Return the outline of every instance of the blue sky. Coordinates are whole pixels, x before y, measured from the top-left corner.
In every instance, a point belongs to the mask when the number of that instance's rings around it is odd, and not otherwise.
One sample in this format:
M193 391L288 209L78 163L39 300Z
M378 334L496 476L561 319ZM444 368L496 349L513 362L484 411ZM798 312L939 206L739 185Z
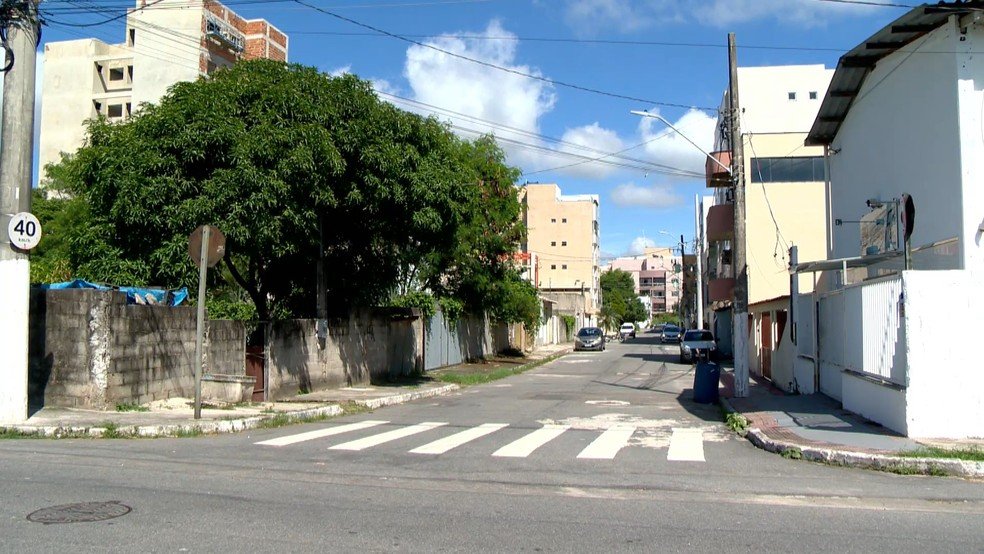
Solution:
M706 193L702 179L687 175L703 172L703 154L680 137L666 131L660 122L630 114L630 110L656 110L702 146L710 150L716 109L727 84L726 33L736 32L741 66L821 63L833 68L839 56L908 10L819 0L304 0L308 4L368 26L453 53L459 57L380 33L291 1L229 0L227 4L246 18L265 18L290 36L290 60L334 73L349 72L372 81L382 97L404 107L453 122L461 136L474 137L476 132L491 132L501 139L511 163L524 169L523 181L558 183L565 194L598 194L601 199L601 249L609 255L635 252L644 244L670 245L681 233L693 239L693 195ZM76 29L51 24L44 32L45 42L92 36L111 42L123 41L121 23ZM82 23L104 19L106 15L65 14L59 21ZM121 0L94 0L95 4L122 12ZM548 82L544 79L599 91L591 92ZM485 66L461 58L482 60ZM543 77L535 80L517 73Z

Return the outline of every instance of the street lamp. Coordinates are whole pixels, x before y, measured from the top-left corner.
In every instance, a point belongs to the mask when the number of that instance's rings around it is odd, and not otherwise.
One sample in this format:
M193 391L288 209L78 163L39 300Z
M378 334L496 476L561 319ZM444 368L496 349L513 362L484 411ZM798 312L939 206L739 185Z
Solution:
M658 119L690 143L708 158L715 162L719 166L725 170L730 176L732 172L731 168L723 164L713 156L708 153L699 146L692 140L684 134L667 120L659 114L640 110L633 110L629 113L636 115Z

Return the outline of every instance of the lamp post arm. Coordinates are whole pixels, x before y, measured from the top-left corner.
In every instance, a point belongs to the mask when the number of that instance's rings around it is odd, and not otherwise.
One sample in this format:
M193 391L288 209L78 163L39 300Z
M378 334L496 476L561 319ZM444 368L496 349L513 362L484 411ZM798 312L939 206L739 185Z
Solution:
M637 110L633 110L629 113L642 116L655 118L660 120L696 148L708 158L715 162L719 166L725 170L729 175L732 173L731 168L723 164L710 154L704 150L667 120L661 116L657 114L645 111Z

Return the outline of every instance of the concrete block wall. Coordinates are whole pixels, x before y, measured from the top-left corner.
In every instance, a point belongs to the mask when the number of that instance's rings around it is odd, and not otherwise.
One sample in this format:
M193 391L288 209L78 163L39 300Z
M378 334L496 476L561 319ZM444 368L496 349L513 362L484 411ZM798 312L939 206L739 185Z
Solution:
M283 398L309 391L353 385L364 385L413 374L423 363L419 356L422 333L421 319L392 311L374 310L354 313L346 318L327 319L327 337L323 340L317 337L317 320L298 320L271 322L266 328L266 366L268 399Z
M57 406L112 409L119 403L143 403L175 397L191 397L194 393L196 315L195 308L126 305L124 293L89 290L32 290L29 382L32 407ZM245 328L241 322L211 321L206 331L205 357L206 371L238 375L245 374Z

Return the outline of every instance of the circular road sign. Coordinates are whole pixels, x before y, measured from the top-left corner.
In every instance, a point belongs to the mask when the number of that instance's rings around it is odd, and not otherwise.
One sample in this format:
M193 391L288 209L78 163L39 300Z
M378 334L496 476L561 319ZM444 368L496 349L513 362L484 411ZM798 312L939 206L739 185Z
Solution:
M22 250L30 250L38 245L42 234L41 225L38 219L32 214L28 212L21 212L14 215L11 219L8 225L8 236L12 245Z
M209 239L206 248L206 261L208 267L212 267L224 256L225 250L225 236L217 227L209 225ZM189 255L196 265L200 265L201 249L205 226L203 225L194 230L189 237Z

